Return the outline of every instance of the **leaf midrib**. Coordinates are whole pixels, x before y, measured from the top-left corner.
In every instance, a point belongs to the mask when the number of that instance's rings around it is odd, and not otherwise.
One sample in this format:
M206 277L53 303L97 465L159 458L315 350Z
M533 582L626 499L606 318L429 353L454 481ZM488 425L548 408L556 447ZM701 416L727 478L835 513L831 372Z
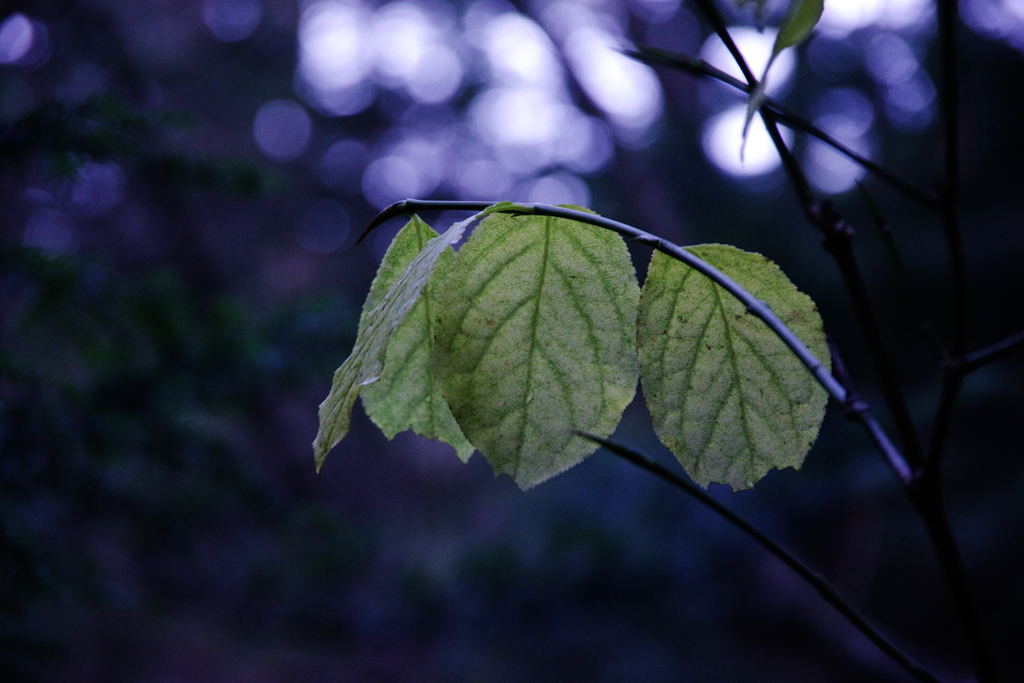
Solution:
M527 374L525 386L522 426L520 430L519 441L512 476L514 480L518 480L519 471L529 414L529 406L531 401L534 361L536 351L538 322L542 298L548 267L551 228L552 222L552 217L545 217L544 224L543 250L536 294L536 302L530 324L530 341L527 359Z

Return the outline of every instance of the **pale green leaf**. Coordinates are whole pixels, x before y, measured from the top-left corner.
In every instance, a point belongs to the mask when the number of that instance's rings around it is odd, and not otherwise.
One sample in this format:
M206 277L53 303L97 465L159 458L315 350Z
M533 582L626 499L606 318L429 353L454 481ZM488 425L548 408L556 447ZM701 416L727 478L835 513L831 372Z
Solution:
M740 156L743 159L750 124L754 115L767 99L766 89L769 71L777 56L785 49L801 42L809 35L820 19L823 9L824 0L793 0L788 14L776 37L771 54L761 78L751 91L748 98L742 137Z
M389 439L408 428L425 437L443 441L453 446L463 463L468 460L474 449L461 432L431 372L431 364L437 283L445 280L455 252L449 248L441 253L432 275L419 299L396 330L389 343L379 381L362 387L361 398L367 414ZM409 223L395 237L383 259L364 306L363 320L368 316L430 239L437 237L437 232L414 215Z
M483 221L459 252L439 300L434 369L461 430L492 465L497 474L506 473L525 490L575 465L596 449L594 443L573 435L571 429L608 437L635 394L639 367L635 347L635 327L639 290L625 242L615 234L576 221L543 216L497 214Z
M661 253L655 251L641 296L637 336L643 391L659 438L677 457L689 475L703 487L713 482L729 484L734 490L749 488L772 468L799 467L818 434L828 396L808 370L773 332L730 294L697 271ZM704 245L687 250L719 269L768 306L827 365L829 354L820 317L811 299L797 289L773 262L762 256L725 245Z
M445 233L430 240L383 296L379 304L363 316L353 349L349 357L335 373L330 394L319 407L319 430L313 445L317 471L321 468L329 450L349 432L352 408L361 388L380 379L388 346L397 328L414 305L444 251L461 237L468 225L479 215L452 225Z
M808 37L819 21L824 7L824 0L792 0L787 16L777 35L769 63L769 65L782 50L798 44Z

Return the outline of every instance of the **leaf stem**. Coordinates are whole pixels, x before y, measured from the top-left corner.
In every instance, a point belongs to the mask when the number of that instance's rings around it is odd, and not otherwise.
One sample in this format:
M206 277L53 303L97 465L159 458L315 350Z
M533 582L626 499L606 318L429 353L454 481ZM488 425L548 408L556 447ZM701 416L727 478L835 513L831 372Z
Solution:
M809 584L848 621L893 660L918 680L939 683L943 680L905 653L880 632L823 577L809 567L780 544L739 515L712 497L704 490L653 461L647 456L622 444L582 432L573 432L579 436L599 444L615 455L639 468L651 473L691 496L749 536L795 572Z
M941 209L941 201L935 193L907 179L871 160L845 145L832 136L772 98L765 98L764 106L774 113L779 123L795 130L799 130L820 140L908 196L935 210ZM694 75L716 79L748 94L753 89L748 84L712 66L701 59L654 48L642 47L637 51L623 51L626 55L652 65L661 65Z

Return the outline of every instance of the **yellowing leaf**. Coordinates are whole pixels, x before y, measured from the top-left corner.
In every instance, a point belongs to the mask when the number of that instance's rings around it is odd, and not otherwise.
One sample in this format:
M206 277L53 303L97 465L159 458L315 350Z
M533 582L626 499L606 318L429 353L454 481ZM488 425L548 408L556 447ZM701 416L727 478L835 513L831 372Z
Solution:
M573 435L570 429L609 436L635 394L638 375L635 328L639 290L625 242L617 235L583 223L544 216L498 214L483 221L457 255L439 300L434 369L454 416L467 437L489 461L497 474L508 473L524 491L576 464L596 449L596 444Z
M431 372L434 318L438 282L444 282L455 252L446 247L439 257L432 276L420 297L393 334L387 348L383 370L378 381L362 387L361 398L368 415L390 440L399 432L409 429L420 435L444 441L452 445L463 462L468 460L474 449L461 432ZM407 267L437 233L414 215L409 223L398 233L384 257L364 306L364 319L376 308Z
M637 336L642 386L658 437L677 457L687 472L698 484L727 483L735 490L749 488L772 468L799 467L818 433L828 396L808 370L773 332L732 296L697 271L661 253L655 251L641 296ZM706 245L687 249L726 274L767 305L821 359L829 358L821 320L812 301L792 284L775 264L763 256L723 245Z
M388 346L398 326L415 304L442 253L462 236L467 226L481 214L468 219L452 225L445 233L430 240L383 296L379 304L362 317L356 341L350 356L335 373L330 394L319 407L319 430L313 445L316 467L319 472L329 450L349 432L352 407L363 386L379 380Z

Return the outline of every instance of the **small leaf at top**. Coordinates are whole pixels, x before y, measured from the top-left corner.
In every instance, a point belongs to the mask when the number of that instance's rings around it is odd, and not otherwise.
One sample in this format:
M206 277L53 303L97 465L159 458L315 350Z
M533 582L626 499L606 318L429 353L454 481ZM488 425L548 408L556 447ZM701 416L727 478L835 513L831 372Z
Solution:
M576 221L545 216L496 214L483 221L459 252L439 299L434 370L462 431L492 465L497 474L507 473L525 490L575 465L596 449L596 444L574 435L571 429L608 437L635 394L638 375L635 329L639 289L625 243L619 235Z
M659 438L677 457L689 475L704 488L713 482L729 484L735 490L750 488L772 468L800 467L821 426L828 394L790 349L758 318L729 293L691 267L655 251L641 295L637 332L642 388ZM811 299L797 289L773 262L762 256L725 245L706 245L686 249L719 269L768 306L820 359L830 359L820 317Z
M454 224L443 234L430 240L388 290L377 306L363 316L352 353L335 373L330 394L319 407L319 429L313 445L317 472L322 467L328 451L349 432L352 408L362 386L378 381L382 371L388 346L397 328L415 304L432 273L442 253L462 236L467 226L482 214L478 214Z
M441 253L431 277L418 300L395 331L388 345L379 381L364 386L360 396L370 419L391 439L399 432L409 429L420 435L443 441L453 446L462 462L467 461L474 450L457 425L431 371L434 320L438 283L444 281L455 254L449 246ZM412 261L438 233L415 215L394 239L382 261L364 306L363 320L373 311Z
M742 162L750 124L754 115L764 103L767 98L766 90L769 71L776 57L785 49L801 42L809 35L820 19L824 5L824 0L793 0L786 18L775 39L772 52L761 77L749 94L743 128L740 154ZM760 1L758 11L763 10L763 0Z
M792 0L787 16L776 37L769 65L782 50L800 43L810 34L820 19L824 8L824 0Z

